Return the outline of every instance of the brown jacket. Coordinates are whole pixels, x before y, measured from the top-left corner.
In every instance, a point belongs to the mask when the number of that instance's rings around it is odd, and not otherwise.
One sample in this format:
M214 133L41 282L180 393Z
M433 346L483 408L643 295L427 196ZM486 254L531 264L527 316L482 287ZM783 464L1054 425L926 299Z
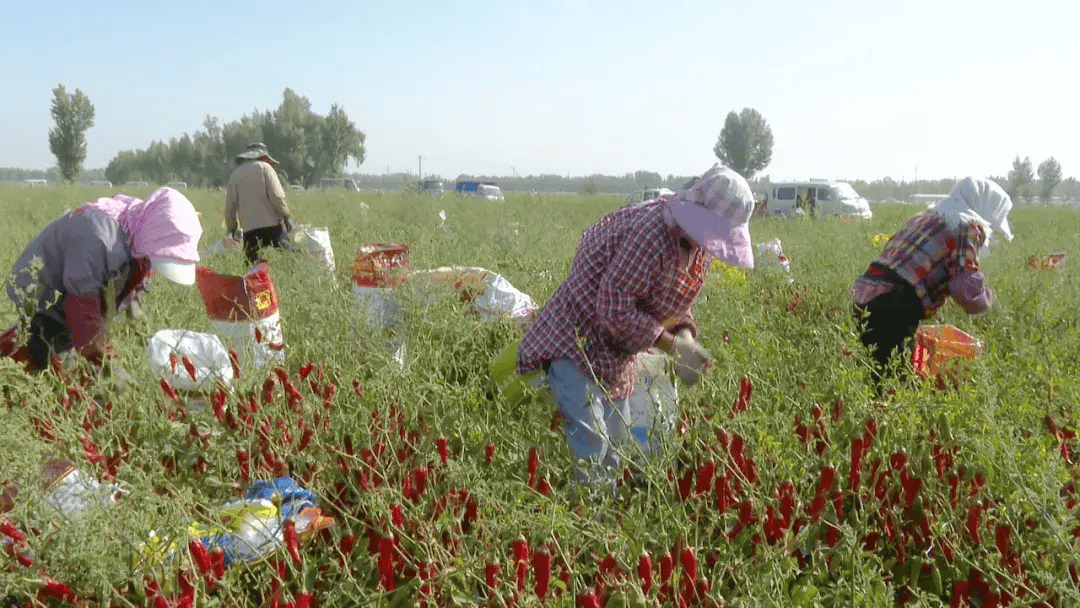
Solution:
M231 175L226 191L226 205L225 214L227 231L230 235L239 226L245 231L280 225L286 218L292 218L286 200L286 193L273 167L264 161L257 160L245 162L236 168Z

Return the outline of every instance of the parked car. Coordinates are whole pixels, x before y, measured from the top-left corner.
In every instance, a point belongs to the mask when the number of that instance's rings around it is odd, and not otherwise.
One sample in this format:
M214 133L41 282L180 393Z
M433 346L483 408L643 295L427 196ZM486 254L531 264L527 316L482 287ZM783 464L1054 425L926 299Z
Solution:
M89 182L89 186L94 187L112 187L111 181L105 180L93 180Z
M322 178L320 182L320 188L325 189L323 190L341 188L352 191L359 191L359 188L354 180L350 178Z
M774 214L806 213L813 215L838 215L852 218L869 219L873 217L868 201L857 193L849 183L829 180L812 180L803 182L781 182L773 185L767 204L767 213Z
M130 187L144 187L148 186L148 182L144 181L128 181L130 182L125 182L124 186L125 188Z
M290 189L294 191L304 191L305 189L302 185L298 184L292 184L291 186L290 184Z
M165 186L178 190L183 190L188 187L187 183L182 181L174 181L169 183Z
M624 202L624 206L627 206L651 202L657 200L663 196L675 194L672 190L665 188L648 188L632 193Z
M430 195L435 198L441 198L444 193L444 186L441 180L423 180L420 184L420 189L421 193Z
M487 184L479 184L476 189L476 198L492 201L504 201L504 196L501 190L498 186Z

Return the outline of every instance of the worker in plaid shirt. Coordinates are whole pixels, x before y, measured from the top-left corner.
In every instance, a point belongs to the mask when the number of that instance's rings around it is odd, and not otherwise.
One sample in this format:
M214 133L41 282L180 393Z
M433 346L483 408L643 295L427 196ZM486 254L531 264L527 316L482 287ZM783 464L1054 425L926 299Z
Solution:
M690 308L701 290L713 258L744 268L754 267L748 225L755 201L747 181L734 171L716 166L669 198L641 205L624 207L608 215L584 232L568 275L530 327L519 348L517 371L521 375L542 369L562 415L567 442L577 464L576 481L591 484L613 484L621 469L620 451L628 444L629 400L637 376L636 355L654 346L674 356L677 376L686 384L694 384L710 362L710 355L696 340L697 331Z
M968 177L956 184L949 196L934 207L915 215L887 242L882 253L855 282L852 292L856 313L863 328L861 340L869 348L877 364L874 374L875 384L880 380L895 352L916 334L920 321L931 317L952 297L968 314L981 314L992 306L994 297L979 266L980 255L985 255L990 233L996 230L1011 241L1013 237L1008 221L1008 214L1012 207L1011 198L993 181Z

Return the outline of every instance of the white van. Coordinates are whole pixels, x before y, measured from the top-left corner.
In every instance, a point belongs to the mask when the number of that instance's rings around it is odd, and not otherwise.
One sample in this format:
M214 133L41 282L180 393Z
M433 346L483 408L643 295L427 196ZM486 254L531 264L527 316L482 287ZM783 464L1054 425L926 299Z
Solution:
M504 196L500 188L497 186L486 184L479 184L476 189L476 198L492 201L500 201L504 200Z
M838 215L852 218L871 219L873 215L867 200L858 194L849 183L825 180L812 180L803 182L783 182L773 184L767 204L767 213L789 214L799 212L814 215Z
M637 191L628 196L622 205L629 206L647 203L657 200L663 196L669 196L675 194L672 190L665 188L650 188Z

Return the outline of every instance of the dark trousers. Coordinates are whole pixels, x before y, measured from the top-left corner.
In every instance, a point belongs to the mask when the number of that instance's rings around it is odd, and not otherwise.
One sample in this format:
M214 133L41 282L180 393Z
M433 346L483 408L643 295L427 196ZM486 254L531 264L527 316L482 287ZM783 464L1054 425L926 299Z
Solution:
M261 256L261 250L266 247L273 247L282 250L290 250L290 245L283 227L279 225L250 230L243 233L244 252L249 263L254 264Z
M69 350L73 347L72 338L68 327L59 321L43 314L35 314L31 320L30 328L27 345L30 357L30 363L34 369L47 369L53 355Z
M870 351L876 363L873 375L876 384L880 383L897 351L906 352L911 348L910 341L914 338L924 313L922 302L911 285L893 272L893 276L883 277L894 284L894 289L879 296L864 306L855 306L856 317L862 328L861 341ZM873 278L881 280L881 275Z

